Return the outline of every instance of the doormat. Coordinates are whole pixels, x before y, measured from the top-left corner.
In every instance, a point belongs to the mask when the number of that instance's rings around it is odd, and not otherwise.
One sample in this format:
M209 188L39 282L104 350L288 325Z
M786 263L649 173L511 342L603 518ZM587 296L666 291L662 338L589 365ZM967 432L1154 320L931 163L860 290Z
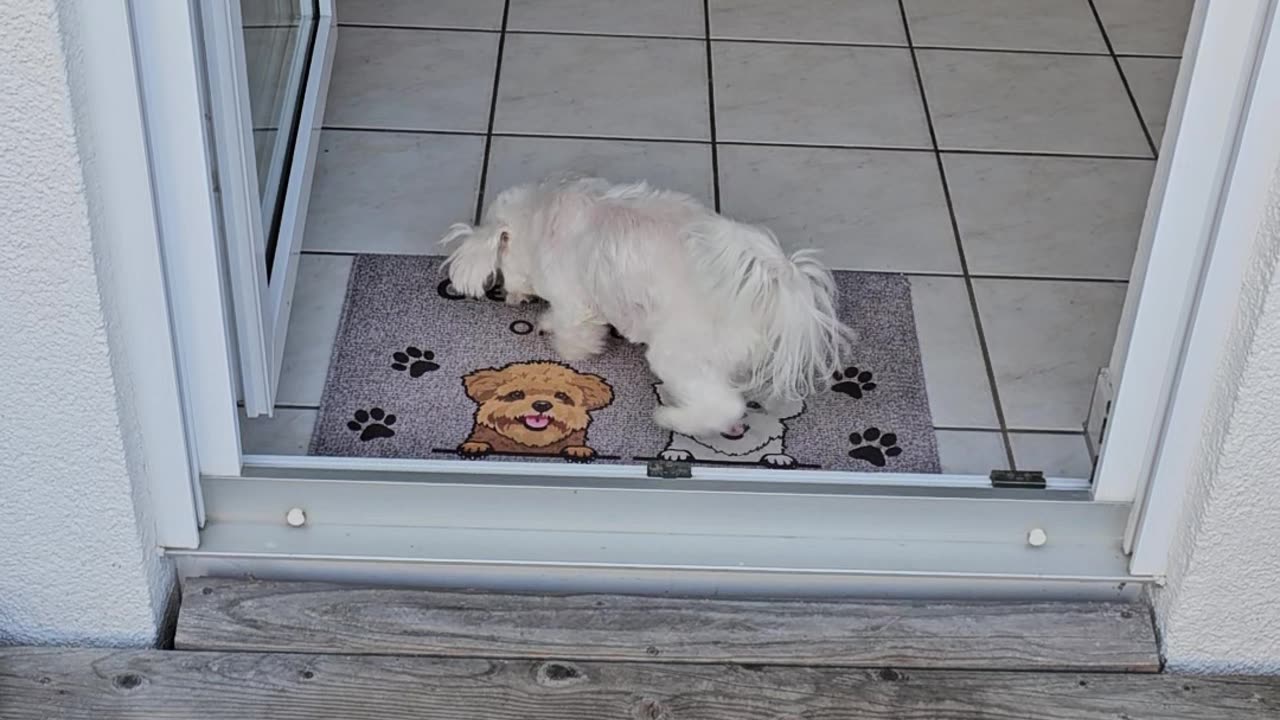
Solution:
M655 459L682 460L698 464L796 469L938 473L939 463L921 364L908 280L900 275L836 271L840 316L861 335L852 356L821 390L804 401L750 409L741 436L688 437L654 425L651 412L663 396L662 386L648 370L641 348L613 335L604 353L585 362L563 363L533 327L542 305L507 306L497 289L485 301L462 298L442 274L440 257L388 255L356 256L309 453L324 456L510 460L556 462L642 463Z

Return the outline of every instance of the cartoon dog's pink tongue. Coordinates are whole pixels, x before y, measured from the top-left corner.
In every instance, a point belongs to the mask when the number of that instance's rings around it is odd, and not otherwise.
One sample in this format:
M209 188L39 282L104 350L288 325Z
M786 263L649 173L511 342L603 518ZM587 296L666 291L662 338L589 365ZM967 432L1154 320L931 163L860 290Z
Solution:
M748 428L745 424L740 423L734 425L727 431L721 434L728 438L735 438L743 436L746 432Z
M538 430L545 429L550 423L550 417L545 415L527 415L523 417L523 421L526 426L531 429Z

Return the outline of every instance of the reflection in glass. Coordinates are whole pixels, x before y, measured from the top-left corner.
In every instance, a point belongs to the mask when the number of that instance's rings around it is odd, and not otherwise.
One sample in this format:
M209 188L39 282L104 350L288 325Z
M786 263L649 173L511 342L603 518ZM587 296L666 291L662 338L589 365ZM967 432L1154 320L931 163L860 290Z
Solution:
M315 0L240 0L256 167L266 245L265 261L269 272L274 258L280 213L287 183L311 45L318 13Z

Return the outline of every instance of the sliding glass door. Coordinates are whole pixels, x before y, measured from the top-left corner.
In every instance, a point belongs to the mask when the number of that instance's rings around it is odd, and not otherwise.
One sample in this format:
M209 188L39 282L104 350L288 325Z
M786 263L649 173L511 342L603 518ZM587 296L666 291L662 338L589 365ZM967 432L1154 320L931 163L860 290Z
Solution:
M240 363L241 397L248 416L271 413L279 374L320 129L336 35L331 0L195 0L200 12L212 144L219 170L219 202L223 223L228 274L232 291Z
M295 142L305 77L319 16L318 3L314 0L240 0L250 112L253 126L253 145L262 219L266 233L265 262L269 277L272 269L290 157Z

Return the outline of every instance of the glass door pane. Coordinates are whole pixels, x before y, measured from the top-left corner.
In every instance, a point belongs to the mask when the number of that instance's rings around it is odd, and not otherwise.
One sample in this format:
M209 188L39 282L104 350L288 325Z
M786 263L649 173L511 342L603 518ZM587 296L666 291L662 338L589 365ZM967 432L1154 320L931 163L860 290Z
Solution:
M250 107L253 128L254 150L264 232L265 265L270 276L277 245L280 217L296 135L300 105L318 16L317 0L240 0Z

